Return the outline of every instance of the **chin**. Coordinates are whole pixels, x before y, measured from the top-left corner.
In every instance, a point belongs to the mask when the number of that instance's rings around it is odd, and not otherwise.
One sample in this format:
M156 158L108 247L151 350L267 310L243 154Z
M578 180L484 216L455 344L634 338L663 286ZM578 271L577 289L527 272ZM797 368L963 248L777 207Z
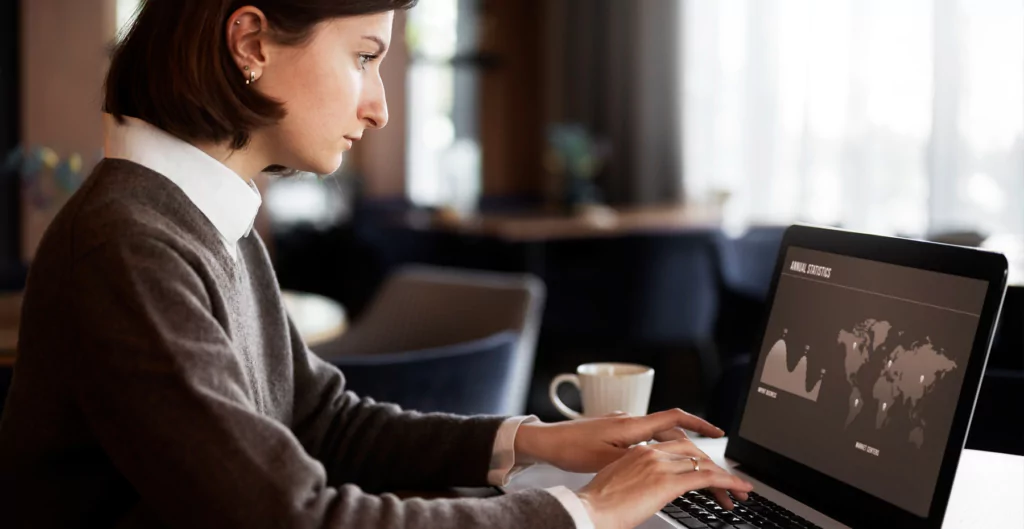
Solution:
M343 153L338 153L334 158L324 165L325 172L320 173L326 175L332 174L336 172L341 168L342 164L344 158Z
M326 176L337 172L341 167L343 159L343 155L340 153L332 157L326 157L321 159L309 160L309 161L302 170L308 172L317 174L322 176Z

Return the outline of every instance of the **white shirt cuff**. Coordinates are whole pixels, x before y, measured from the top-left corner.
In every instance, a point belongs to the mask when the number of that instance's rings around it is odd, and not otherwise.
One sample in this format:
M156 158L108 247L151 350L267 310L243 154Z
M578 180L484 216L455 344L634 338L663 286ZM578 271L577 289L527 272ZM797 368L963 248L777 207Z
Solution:
M527 424L540 421L536 416L521 416L508 418L499 426L493 447L490 468L487 475L488 483L495 486L506 486L514 475L529 465L516 466L514 449L515 443L515 438L519 428L523 424Z
M562 505L570 515L575 525L575 529L594 529L594 525L581 499L573 492L564 486L557 486L543 489L554 496Z

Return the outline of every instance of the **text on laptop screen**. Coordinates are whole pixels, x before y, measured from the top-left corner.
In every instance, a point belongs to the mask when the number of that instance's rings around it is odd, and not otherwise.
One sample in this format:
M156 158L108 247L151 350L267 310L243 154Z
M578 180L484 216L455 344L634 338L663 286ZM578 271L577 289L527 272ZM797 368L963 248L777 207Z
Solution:
M988 286L988 282L795 247L788 248L739 430L741 437L858 488L921 517L927 517Z

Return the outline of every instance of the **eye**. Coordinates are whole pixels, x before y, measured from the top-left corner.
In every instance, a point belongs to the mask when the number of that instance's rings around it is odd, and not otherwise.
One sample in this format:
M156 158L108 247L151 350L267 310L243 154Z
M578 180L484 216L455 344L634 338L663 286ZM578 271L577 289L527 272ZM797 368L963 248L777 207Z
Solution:
M359 62L361 69L365 69L366 65L375 60L380 56L375 54L359 54Z

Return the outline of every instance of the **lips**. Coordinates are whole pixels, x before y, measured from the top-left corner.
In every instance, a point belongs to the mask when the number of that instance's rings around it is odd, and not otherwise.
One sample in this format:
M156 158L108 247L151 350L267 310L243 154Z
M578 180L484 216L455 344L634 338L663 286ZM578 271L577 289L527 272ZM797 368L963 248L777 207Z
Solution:
M348 144L348 149L351 149L356 141L360 140L362 138L362 134L358 136L344 136L344 139L347 140Z

